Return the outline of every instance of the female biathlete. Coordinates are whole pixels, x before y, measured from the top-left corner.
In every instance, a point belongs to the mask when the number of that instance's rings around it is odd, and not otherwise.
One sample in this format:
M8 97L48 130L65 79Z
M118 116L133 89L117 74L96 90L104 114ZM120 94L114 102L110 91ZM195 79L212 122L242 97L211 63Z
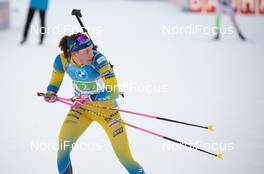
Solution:
M119 112L115 110L108 110L95 106L117 107L117 103L116 100L120 94L118 88L116 79L112 68L105 56L93 48L94 47L93 43L88 34L84 33L79 33L68 36L64 36L59 43L62 53L58 55L55 59L53 68L52 77L47 89L47 94L44 98L46 102L54 103L57 99L57 93L63 80L65 72L69 75L73 82L75 97L85 99L86 102L82 106L72 107L69 111L60 130L59 139L60 147L58 151L57 158L58 169L60 174L73 174L70 156L73 145L93 121L95 121L100 124L107 134L110 140L115 153L124 167L125 167L129 174L145 174L143 169L133 158L129 146L125 125L121 122L116 120L121 120ZM106 117L100 117L95 113L99 113L108 116Z

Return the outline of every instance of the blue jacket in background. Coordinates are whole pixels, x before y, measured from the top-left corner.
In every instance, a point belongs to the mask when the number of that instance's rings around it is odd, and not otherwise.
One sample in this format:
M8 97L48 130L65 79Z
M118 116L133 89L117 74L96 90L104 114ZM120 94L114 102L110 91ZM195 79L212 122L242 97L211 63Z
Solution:
M31 0L30 3L30 8L41 10L47 10L48 6L48 0Z

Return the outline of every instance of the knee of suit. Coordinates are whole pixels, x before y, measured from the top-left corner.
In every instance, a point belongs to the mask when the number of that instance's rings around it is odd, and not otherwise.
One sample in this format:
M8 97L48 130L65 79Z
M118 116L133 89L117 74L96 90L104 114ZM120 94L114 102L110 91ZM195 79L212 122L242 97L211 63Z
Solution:
M61 153L70 154L70 153L72 150L75 144L75 141L67 140L68 139L64 139L59 141L58 153Z
M70 160L70 154L73 148L74 144L75 143L66 139L64 139L59 141L59 144L57 152L57 161L63 164L68 163ZM61 165L64 166L66 165Z

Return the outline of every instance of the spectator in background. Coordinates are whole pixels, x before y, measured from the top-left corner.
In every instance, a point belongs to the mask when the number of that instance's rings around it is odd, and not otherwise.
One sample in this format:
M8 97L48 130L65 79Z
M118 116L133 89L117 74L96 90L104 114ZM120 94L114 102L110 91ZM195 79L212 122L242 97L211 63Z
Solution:
M45 19L46 13L48 6L48 0L31 0L30 2L30 6L28 12L27 19L25 25L23 34L23 38L20 43L21 45L25 43L27 39L29 28L32 21L34 15L36 11L39 11L41 23L40 35L40 39L39 44L42 45L43 43L44 38L45 34Z
M216 17L215 24L216 30L216 34L214 38L215 40L219 40L220 38L220 27L221 29L220 19L221 15L225 12L230 16L232 23L236 30L239 37L242 41L246 41L246 39L243 34L242 34L240 29L237 23L233 9L232 10L231 0L217 0L218 4L217 2Z

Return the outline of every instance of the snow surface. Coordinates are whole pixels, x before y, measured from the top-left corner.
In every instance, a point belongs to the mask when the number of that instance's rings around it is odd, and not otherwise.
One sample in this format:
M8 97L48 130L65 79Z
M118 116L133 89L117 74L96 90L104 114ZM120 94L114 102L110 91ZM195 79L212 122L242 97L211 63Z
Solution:
M214 15L200 15L183 13L169 3L157 1L109 0L92 1L82 0L75 1L63 0L58 0L50 2L47 18L47 25L53 29L60 25L66 25L80 29L77 21L70 13L72 8L83 8L84 23L89 26L93 40L99 44L99 49L114 65L119 84L142 85L153 85L158 88L165 84L165 91L142 92L138 90L125 90L126 97L118 101L121 108L152 114L156 114L174 119L205 125L212 124L216 127L213 133L204 130L122 114L122 118L126 121L184 142L203 144L205 149L218 153L222 151L224 159L220 160L202 153L185 149L180 150L180 146L163 140L131 128L127 128L133 156L144 168L147 174L175 174L179 173L190 174L196 173L233 174L237 173L242 174L250 173L259 174L263 173L264 138L263 134L264 92L264 70L263 52L264 46L264 16L236 16L243 32L249 38L249 42L241 42L235 33L231 35L224 35L219 43L212 41L213 34L208 35L200 32L194 34L164 33L164 26L184 27L191 25L214 26ZM1 88L0 133L1 141L0 145L1 163L0 174L50 174L57 173L56 160L56 149L44 147L45 143L56 143L60 127L68 110L67 106L60 104L47 104L40 98L36 96L36 91L45 91L49 81L55 56L59 53L58 42L64 33L49 33L43 46L37 46L39 36L34 33L30 35L26 44L22 46L18 45L22 32L28 6L28 0L12 0L11 5L11 28L0 32L1 64ZM75 174L94 173L110 173L123 174L127 173L116 157L104 132L98 124L94 122L79 140L79 143L88 143L90 147L83 150L74 150L71 156ZM72 90L70 78L66 75L59 96L72 97ZM224 27L228 27L232 24L226 16L222 18ZM32 144L42 143L42 151L32 147ZM33 23L34 27L40 22L36 15ZM208 148L208 143L213 144L216 149Z

